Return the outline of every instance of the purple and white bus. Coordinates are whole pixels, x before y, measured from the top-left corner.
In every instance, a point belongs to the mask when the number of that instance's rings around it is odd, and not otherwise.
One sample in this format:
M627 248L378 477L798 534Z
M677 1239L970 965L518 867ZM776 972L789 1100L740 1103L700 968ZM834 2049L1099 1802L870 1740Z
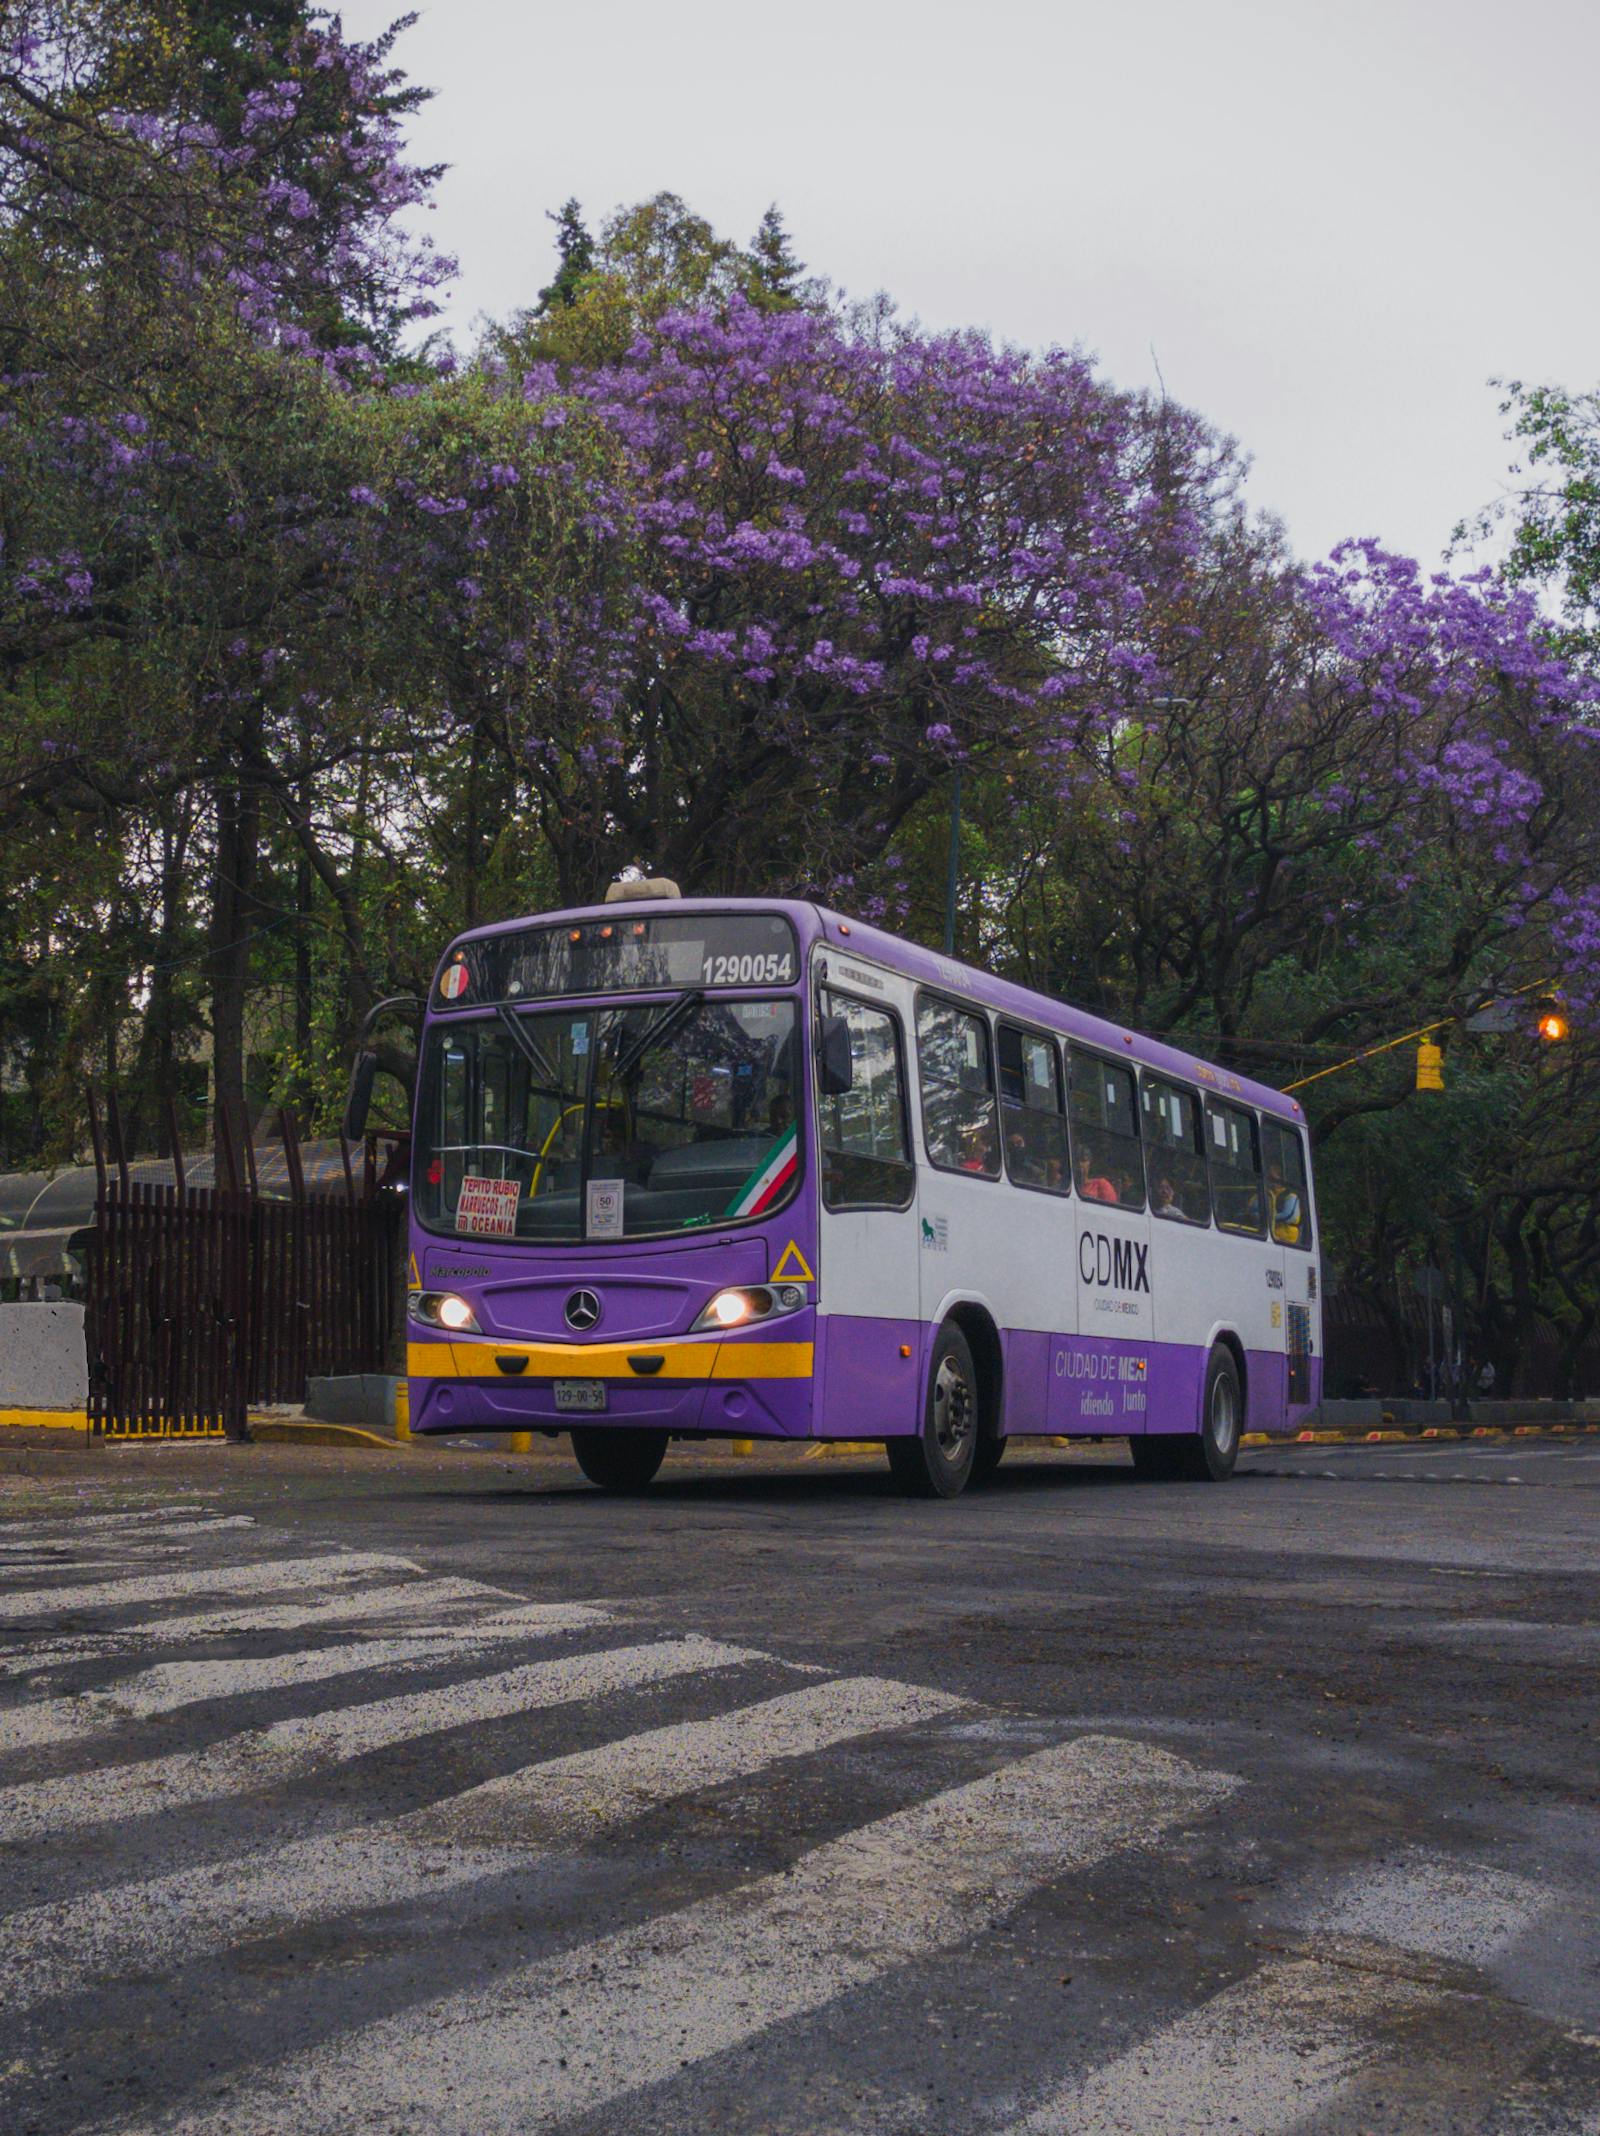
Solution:
M453 942L434 977L423 1032L413 1143L408 1365L413 1433L568 1430L583 1473L613 1490L643 1487L673 1438L880 1439L903 1490L948 1497L994 1470L1008 1442L1044 1435L1127 1436L1141 1476L1224 1480L1245 1431L1292 1431L1319 1400L1321 1342L1313 1190L1301 1108L1278 1092L829 910L798 902L684 899L617 885L605 905L475 930Z

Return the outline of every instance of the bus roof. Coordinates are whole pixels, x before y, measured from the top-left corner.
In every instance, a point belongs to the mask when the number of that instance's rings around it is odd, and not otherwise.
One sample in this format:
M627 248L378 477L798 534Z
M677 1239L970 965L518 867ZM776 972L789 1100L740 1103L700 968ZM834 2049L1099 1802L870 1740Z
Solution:
M946 993L954 993L1020 1021L1038 1025L1228 1097L1236 1098L1293 1123L1304 1124L1303 1108L1282 1091L1226 1070L1198 1056L997 976L980 967L914 943L864 921L803 899L729 897L623 900L521 917L464 931L449 947L545 924L556 925L639 913L752 911L782 913L795 923L804 941L821 940L846 955L853 954Z

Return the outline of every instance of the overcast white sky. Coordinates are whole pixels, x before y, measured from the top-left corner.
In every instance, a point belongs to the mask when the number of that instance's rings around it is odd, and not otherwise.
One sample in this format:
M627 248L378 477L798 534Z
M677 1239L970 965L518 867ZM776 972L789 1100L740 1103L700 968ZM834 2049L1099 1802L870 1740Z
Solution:
M1600 384L1596 87L1600 77L1600 7L1595 0L989 0L651 1L413 0L422 15L396 55L439 94L414 131L418 157L451 164L430 227L463 269L449 318L459 327L530 301L554 261L546 211L576 193L594 223L615 205L673 189L727 235L747 240L769 200L780 203L805 262L857 297L882 289L930 326L976 324L1023 345L1081 344L1118 385L1154 384L1152 347L1170 392L1237 436L1254 458L1253 501L1282 515L1300 554L1321 554L1343 534L1370 534L1436 563L1456 521L1498 493L1508 460L1491 375ZM359 0L343 9L348 32L372 35L399 7Z

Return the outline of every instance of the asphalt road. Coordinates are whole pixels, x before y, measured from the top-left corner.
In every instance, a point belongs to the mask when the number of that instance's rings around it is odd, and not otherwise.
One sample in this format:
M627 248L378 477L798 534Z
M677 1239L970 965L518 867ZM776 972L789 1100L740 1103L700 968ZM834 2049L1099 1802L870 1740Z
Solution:
M223 1447L0 1450L0 2123L7 2136L82 2130L485 2136L501 2131L1060 2136L1474 2131L1490 2136L1600 2136L1600 1441L1256 1453L1229 1487L1135 1484L1118 1450L1008 1462L990 1487L950 1506L897 1499L876 1460L675 1454L647 1499L608 1501L560 1455Z

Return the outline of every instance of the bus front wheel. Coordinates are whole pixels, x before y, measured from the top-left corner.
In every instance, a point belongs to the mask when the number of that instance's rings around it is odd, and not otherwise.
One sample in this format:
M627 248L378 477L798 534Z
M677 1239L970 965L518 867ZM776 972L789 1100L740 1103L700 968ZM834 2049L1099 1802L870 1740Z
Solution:
M596 1486L615 1492L637 1492L648 1486L660 1468L667 1448L668 1434L663 1431L622 1427L574 1427L571 1432L573 1453L585 1477Z
M915 1435L887 1439L886 1450L893 1479L903 1494L931 1498L954 1498L971 1477L978 1445L980 1412L977 1373L970 1347L960 1327L948 1322L940 1330L932 1349L921 1431Z

